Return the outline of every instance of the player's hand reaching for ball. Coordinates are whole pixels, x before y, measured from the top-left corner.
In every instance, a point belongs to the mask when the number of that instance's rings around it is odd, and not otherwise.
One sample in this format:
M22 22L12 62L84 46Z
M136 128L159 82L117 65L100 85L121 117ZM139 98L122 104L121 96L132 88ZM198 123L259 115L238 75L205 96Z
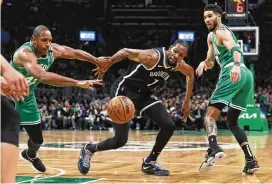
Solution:
M84 81L79 81L77 85L77 87L83 88L91 90L94 90L94 85L98 85L102 86L102 80L82 80Z
M98 79L102 79L102 78L105 72L106 73L108 69L112 64L112 61L110 57L99 57L98 60L97 69L96 67L93 71L95 72L95 77L96 75Z

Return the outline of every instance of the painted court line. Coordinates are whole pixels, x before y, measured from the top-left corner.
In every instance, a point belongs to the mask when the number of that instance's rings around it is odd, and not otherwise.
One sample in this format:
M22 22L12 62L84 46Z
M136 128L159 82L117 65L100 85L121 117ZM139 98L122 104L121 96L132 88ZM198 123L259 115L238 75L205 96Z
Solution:
M197 164L195 163L181 162L175 163L160 162L160 164L167 165L186 165L199 166L202 164L200 163ZM229 167L240 168L244 166L231 166L226 164L226 165L215 164L215 166L224 167ZM121 161L115 160L117 161L108 161L106 162L113 163L127 163L127 161L123 161L119 160ZM271 168L269 167L261 167L261 169L267 169L272 170L272 166ZM99 160L92 160L95 161L101 161Z
M38 176L42 176L42 174L35 175L33 179L29 180L27 180L16 183L17 184L28 182L34 183L34 181L41 180L45 179L52 178L64 175L66 173L65 170L57 168L49 167L47 167L48 169L55 170L59 171L59 173L55 175L50 176L46 176L41 178ZM19 165L22 166L30 166L28 165Z

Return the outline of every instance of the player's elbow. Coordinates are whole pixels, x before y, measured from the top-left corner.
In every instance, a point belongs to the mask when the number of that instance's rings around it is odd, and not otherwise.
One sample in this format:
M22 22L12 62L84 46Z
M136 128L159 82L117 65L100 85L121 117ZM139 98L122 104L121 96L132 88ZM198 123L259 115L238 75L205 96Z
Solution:
M127 48L124 48L119 51L121 56L125 58L128 58L129 57L129 53Z
M193 80L195 76L194 69L190 66L189 65L189 70L187 76Z

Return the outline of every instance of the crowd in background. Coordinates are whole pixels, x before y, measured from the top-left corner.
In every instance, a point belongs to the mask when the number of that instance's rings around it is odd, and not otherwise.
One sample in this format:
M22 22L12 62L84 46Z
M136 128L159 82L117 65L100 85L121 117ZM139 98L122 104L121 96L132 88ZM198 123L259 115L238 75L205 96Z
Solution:
M33 1L28 4L23 2L23 7L14 2L12 6L8 5L2 9L2 27L4 31L8 33L8 41L1 43L1 52L6 58L10 59L13 52L23 43L30 40L33 28L39 24L43 24L49 27L52 31L53 41L62 44L76 48L85 50L95 56L108 56L113 54L123 47L138 48L149 48L163 46L168 47L172 38L173 32L154 27L142 28L137 28L113 27L109 31L106 23L88 15L88 21L78 21L86 19L85 14L90 13L79 3L73 3L73 9L80 9L83 14L78 14L69 12L72 18L68 20L66 16L69 9L70 3L60 8L56 5L52 6L55 2L51 0L41 1ZM107 116L107 104L110 99L109 94L111 84L120 76L124 74L125 70L131 61L123 61L112 66L105 75L103 87L94 91L90 91L73 87L61 88L40 84L35 92L42 119L44 129L56 129L105 130L111 127L111 121ZM199 130L203 129L203 118L209 102L209 98L215 88L216 81L218 76L219 67L217 65L214 69L206 73L203 77L195 79L194 91L192 97L192 109L190 117L186 121L182 120L181 105L185 95L186 87L185 76L179 73L173 74L172 79L168 81L163 88L154 90L156 96L161 99L168 112L176 124L177 129L188 130ZM271 47L268 43L265 38L261 37L260 51L260 55L255 65L255 102L263 114L265 114L271 125L272 101L272 72L271 57L266 57L271 55ZM56 61L50 69L50 71L66 76L81 80L86 79L95 79L92 70L95 66L87 62L60 59ZM195 68L205 58L206 52L206 39L208 32L196 34L199 41L191 45L190 54L186 60L190 64ZM132 129L140 129L144 130L157 129L156 124L149 119L136 115L130 123ZM100 38L97 42L80 42L78 38L78 33L79 27L84 28L95 29ZM101 4L98 4L91 9L97 9L93 13L94 15L103 16L98 10ZM11 16L15 11L20 11L21 16ZM168 1L153 1L153 4L158 4L165 3ZM124 0L120 0L116 5L126 4ZM106 38L106 33L110 35L106 42L103 38ZM263 23L260 21L256 23L261 27ZM223 110L223 114L227 112L227 108ZM262 35L267 35L269 31Z

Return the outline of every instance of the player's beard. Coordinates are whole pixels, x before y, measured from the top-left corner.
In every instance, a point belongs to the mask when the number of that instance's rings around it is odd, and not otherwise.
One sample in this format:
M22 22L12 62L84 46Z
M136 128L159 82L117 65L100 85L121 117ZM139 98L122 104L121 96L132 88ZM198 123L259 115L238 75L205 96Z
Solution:
M170 62L169 58L170 58L167 53L166 63L168 63L166 64L172 67L176 66L176 63L174 63ZM169 52L170 52L170 51L169 50Z
M212 32L216 29L217 25L217 18L216 18L213 23L213 27L210 29L208 30L211 32Z
M177 64L178 63L170 62L169 57L167 60L167 64L172 67L175 67Z

